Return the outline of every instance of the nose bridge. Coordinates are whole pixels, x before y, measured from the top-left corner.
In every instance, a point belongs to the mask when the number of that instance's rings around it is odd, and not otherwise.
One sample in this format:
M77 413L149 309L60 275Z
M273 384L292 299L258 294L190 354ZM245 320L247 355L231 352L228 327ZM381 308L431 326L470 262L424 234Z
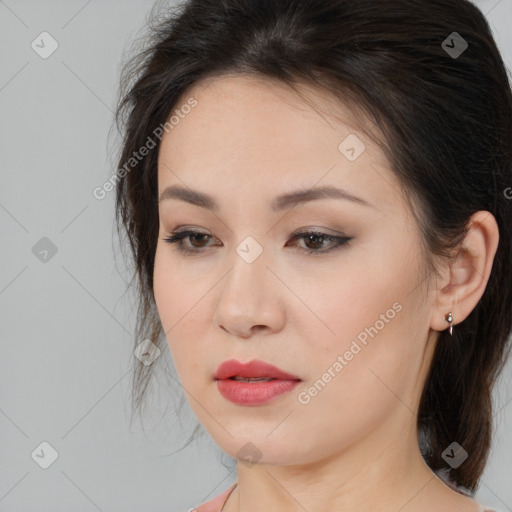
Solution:
M270 253L264 250L255 240L249 237L239 244L232 258L232 267L224 279L215 312L214 319L218 326L230 332L245 336L249 335L252 327L259 326L259 330L263 325L273 331L280 328L284 318L283 304L280 299L280 295L275 276L266 266L273 266L269 259Z
M247 312L255 310L260 302L262 294L268 295L268 289L266 294L265 289L269 284L268 279L270 272L266 267L268 264L268 255L261 249L259 254L255 253L256 248L253 241L243 241L238 245L232 259L232 269L227 277L222 294L225 299L235 301L231 306L233 308L239 307L240 311L247 310Z

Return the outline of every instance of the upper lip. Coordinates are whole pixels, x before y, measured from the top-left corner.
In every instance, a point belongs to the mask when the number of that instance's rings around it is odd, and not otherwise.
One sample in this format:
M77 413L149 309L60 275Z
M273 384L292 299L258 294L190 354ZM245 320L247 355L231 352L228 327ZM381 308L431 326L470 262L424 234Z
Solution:
M227 379L231 377L256 378L264 377L285 380L301 380L299 377L288 373L267 362L259 360L254 360L244 363L234 359L226 360L218 367L214 377L217 380Z

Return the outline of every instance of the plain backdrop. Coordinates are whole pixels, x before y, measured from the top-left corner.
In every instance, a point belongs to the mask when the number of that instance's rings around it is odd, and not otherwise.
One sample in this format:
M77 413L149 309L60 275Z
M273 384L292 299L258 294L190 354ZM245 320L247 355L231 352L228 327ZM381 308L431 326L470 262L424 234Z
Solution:
M220 493L236 479L232 458L223 455L206 433L196 442L183 447L197 421L186 402L178 417L175 410L182 397L178 384L164 371L154 389L143 429L139 421L129 425L134 306L126 292L129 275L114 241L114 192L107 193L103 200L96 199L91 191L104 183L114 170L109 140L123 50L138 36L153 3L148 0L37 0L0 0L0 142L0 214L1 230L0 275L1 354L0 373L0 512L78 511L83 512L183 512ZM512 393L510 387L512 368L509 364L496 391L496 436L477 499L500 510L512 510ZM508 68L512 69L512 0L484 0L476 3L488 18ZM57 48L47 59L42 56L58 44ZM160 356L172 364L167 353Z

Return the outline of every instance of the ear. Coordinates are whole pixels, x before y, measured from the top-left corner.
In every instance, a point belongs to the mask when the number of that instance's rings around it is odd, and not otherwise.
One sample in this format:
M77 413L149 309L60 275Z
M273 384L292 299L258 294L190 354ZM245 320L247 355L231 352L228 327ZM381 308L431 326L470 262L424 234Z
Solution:
M450 326L445 317L447 313L452 312L454 326L464 320L476 306L484 293L491 271L499 240L499 230L494 216L489 211L477 211L471 218L468 224L468 233L456 251L454 258L447 262L441 273L443 277L438 282L438 286L435 292L435 300L430 327L437 331L444 331Z

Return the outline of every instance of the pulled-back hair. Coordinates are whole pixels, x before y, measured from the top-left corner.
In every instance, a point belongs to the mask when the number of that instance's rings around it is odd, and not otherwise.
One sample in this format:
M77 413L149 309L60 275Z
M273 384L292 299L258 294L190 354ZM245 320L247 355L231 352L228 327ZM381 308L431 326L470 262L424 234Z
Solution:
M192 0L152 12L146 44L123 69L116 123L124 136L117 169L126 168L126 162L164 125L192 85L205 78L231 74L245 74L279 81L294 88L301 83L310 84L363 112L380 131L382 149L408 198L421 231L426 263L435 274L434 256L449 258L465 236L471 214L483 209L491 213L497 221L500 237L490 277L481 300L465 320L456 326L452 337L445 330L439 334L430 370L423 390L417 419L421 451L432 471L445 471L448 480L475 493L489 454L493 429L492 390L509 354L512 321L512 96L508 74L484 15L467 0ZM139 301L135 343L149 338L157 347L165 342L153 295L153 268L159 228L157 174L159 137L155 148L131 166L116 183L116 227L127 234ZM141 407L154 366L136 362L133 383L132 406ZM455 440L470 454L457 468L448 467L441 454Z

